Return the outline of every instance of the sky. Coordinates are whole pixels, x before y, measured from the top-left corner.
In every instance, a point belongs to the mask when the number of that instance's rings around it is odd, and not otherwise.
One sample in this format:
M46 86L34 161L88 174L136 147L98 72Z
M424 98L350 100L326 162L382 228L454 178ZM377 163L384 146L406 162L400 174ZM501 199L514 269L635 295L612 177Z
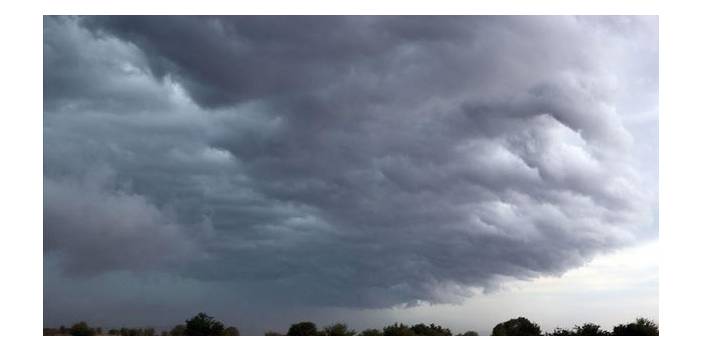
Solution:
M641 316L658 319L658 17L473 16L443 17L280 17L276 16L222 17L45 17L43 22L44 286L44 326L54 326L82 320L105 326L151 326L167 329L202 310L248 334L285 330L290 323L310 319L321 325L342 320L354 328L381 327L394 321L438 323L457 331L476 330L485 335L498 322L524 314L547 329L591 321L607 327Z

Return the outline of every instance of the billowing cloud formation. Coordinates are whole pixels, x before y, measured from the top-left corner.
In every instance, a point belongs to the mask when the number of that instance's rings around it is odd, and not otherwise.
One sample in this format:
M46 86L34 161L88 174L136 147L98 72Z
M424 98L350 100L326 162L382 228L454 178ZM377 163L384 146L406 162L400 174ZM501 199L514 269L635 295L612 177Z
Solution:
M161 271L193 280L235 285L234 298L305 305L382 307L415 302L457 302L475 288L488 288L505 277L522 279L557 274L582 264L595 255L655 236L657 153L641 154L642 146L657 142L657 19L651 18L495 17L46 17L44 23L44 100L45 254L55 256L66 275L97 275L114 271ZM96 181L86 175L109 169L109 180Z
M195 254L183 229L173 220L141 196L133 195L119 191L108 193L102 187L108 176L104 173L92 174L82 184L44 179L44 223L50 235L46 235L44 245L46 250L60 252L68 273L91 274L117 269L145 270L165 264L179 264L184 258Z

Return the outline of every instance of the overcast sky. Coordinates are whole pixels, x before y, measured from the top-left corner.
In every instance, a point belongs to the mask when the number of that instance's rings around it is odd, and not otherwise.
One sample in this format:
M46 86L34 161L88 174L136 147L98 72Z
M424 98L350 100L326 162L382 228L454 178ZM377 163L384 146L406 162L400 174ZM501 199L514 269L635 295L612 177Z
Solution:
M652 17L44 17L44 325L53 326L85 320L105 326L171 326L202 310L248 333L285 329L292 322L309 319L321 324L344 320L356 328L377 327L394 321L440 323L457 332L472 329L487 333L495 323L523 314L548 328L592 321L608 326L641 315L657 319L658 157L658 20Z

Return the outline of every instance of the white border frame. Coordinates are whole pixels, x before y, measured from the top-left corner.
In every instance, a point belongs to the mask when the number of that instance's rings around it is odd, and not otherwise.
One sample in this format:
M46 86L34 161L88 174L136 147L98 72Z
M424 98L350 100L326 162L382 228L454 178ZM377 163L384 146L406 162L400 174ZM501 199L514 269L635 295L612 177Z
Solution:
M701 199L700 142L699 83L702 79L702 56L695 33L702 33L698 12L693 8L656 1L505 1L371 1L337 2L318 0L230 2L210 0L190 1L141 0L109 3L83 0L41 1L3 4L2 41L4 47L2 97L9 111L5 111L0 151L4 165L2 175L2 260L2 312L0 330L3 348L14 349L20 345L66 350L96 348L121 351L125 348L174 348L180 350L208 347L227 348L272 348L356 350L368 346L417 349L434 348L499 347L536 347L543 349L591 350L596 347L650 349L658 349L662 346L685 347L686 339L695 337L697 315L700 310L698 283L700 231L697 199ZM660 33L660 231L661 251L660 320L662 336L658 338L408 338L272 338L260 337L226 338L59 338L41 337L43 309L42 252L42 149L42 58L42 15L47 14L576 14L636 14L659 15Z

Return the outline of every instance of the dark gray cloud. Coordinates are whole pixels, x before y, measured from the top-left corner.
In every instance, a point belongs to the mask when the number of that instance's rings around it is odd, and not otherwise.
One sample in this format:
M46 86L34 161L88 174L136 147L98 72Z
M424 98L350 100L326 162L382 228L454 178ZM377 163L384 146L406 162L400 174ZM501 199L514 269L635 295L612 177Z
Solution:
M382 307L421 302L458 302L473 289L492 287L504 278L524 279L561 273L603 253L657 235L653 222L657 211L655 164L640 162L657 156L635 151L651 141L639 139L657 129L657 62L657 19L649 18L496 17L137 17L44 18L44 108L45 252L66 276L93 276L118 271L156 271L195 281L230 286L231 299L246 299L253 304ZM654 119L643 133L630 126L652 111ZM110 177L95 178L96 170L108 170Z
M51 234L45 236L44 249L49 252L56 252L61 257L64 267L68 273L90 275L112 270L128 269L133 270L149 270L155 267L160 268L164 265L179 265L189 258L196 259L198 253L193 246L193 234L198 232L197 228L188 228L191 236L186 235L186 230L174 218L153 205L143 196L126 193L120 190L112 191L104 189L111 176L104 171L100 173L89 174L79 184L68 180L44 179L44 221L45 231Z

